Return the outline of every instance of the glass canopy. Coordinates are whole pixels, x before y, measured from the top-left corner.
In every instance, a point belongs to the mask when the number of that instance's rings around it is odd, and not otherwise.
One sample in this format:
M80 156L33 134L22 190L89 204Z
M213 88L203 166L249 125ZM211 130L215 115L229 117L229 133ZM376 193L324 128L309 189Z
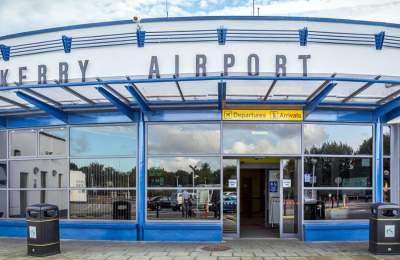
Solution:
M179 77L163 76L158 79L150 79L143 77L90 78L83 82L72 80L66 84L49 83L45 85L36 85L36 83L25 83L25 85L10 85L0 88L0 113L15 113L38 110L39 106L28 97L30 97L43 103L61 109L76 110L101 107L116 108L113 99L136 109L141 102L152 108L161 109L163 106L183 108L188 105L192 106L208 104L208 106L217 108L219 103L228 104L271 104L275 105L284 104L291 104L304 106L322 97L322 101L318 102L319 107L327 106L331 108L350 107L373 109L400 96L400 77L393 77L377 75L321 74L311 74L307 76L292 74L284 76L276 76L269 74L253 76L238 73L230 76L222 76L214 73L204 77L196 77L192 75L183 75ZM327 93L324 92L329 84L334 82L336 86ZM104 95L105 90L109 95Z

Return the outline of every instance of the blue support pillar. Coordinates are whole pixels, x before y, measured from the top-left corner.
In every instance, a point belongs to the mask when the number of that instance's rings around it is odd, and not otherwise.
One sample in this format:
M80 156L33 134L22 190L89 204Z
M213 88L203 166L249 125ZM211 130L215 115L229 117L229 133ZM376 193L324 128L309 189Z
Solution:
M146 170L146 165L145 160L146 154L145 149L146 143L145 128L144 113L140 112L139 116L138 129L138 168L137 166L138 172L138 181L137 192L138 196L137 200L138 204L137 221L138 226L137 229L137 236L138 240L144 240L144 227L145 223L146 201L146 184L145 180Z
M224 103L226 99L226 82L218 82L218 109L221 110L223 109Z
M374 131L374 136L373 155L374 175L373 173L374 183L374 196L375 202L382 202L383 200L383 146L382 139L383 141L382 132L382 125L381 120L382 119L378 118L375 124Z

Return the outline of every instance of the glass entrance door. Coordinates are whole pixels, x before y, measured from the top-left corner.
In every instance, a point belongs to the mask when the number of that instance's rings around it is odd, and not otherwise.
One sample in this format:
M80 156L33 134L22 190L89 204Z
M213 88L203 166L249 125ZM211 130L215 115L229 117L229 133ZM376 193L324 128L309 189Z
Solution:
M298 181L299 172L300 160L296 159L282 159L280 162L280 210L281 214L280 219L280 238L289 237L297 237L298 231L298 218L299 214L298 205Z
M240 188L239 181L240 161L236 159L223 159L223 197L222 201L223 221L223 230L224 236L229 237L233 237L237 238L240 237L240 220L239 216L240 212L239 207Z

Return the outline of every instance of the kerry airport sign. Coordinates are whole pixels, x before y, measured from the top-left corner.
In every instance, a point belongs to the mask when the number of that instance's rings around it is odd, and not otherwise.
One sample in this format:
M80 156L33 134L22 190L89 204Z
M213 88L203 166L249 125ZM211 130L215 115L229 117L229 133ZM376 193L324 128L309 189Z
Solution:
M160 57L155 55L146 57L147 66L137 66L133 65L132 73L122 74L118 76L133 75L144 75L149 78L159 78L163 75L172 74L179 76L183 67L185 68L184 73L188 73L187 68L187 58L191 59L191 73L198 77L203 77L212 72L220 72L225 75L229 75L233 70L244 72L250 76L256 76L260 75L261 69L265 63L269 63L268 67L270 72L284 76L288 73L299 73L307 77L308 69L308 64L311 58L311 54L304 54L296 55L294 59L292 58L291 63L297 63L297 71L288 71L288 65L289 59L287 55L280 54L276 55L270 60L261 59L258 54L252 53L246 56L240 55L240 63L235 54L229 53L221 56L220 66L216 70L215 61L215 57L211 57L204 54L196 54L191 57L183 57L177 54L167 61L165 57ZM17 84L22 85L28 82L37 82L37 84L46 84L50 81L56 81L60 83L65 83L72 79L80 79L83 83L87 78L104 77L112 76L106 72L110 69L108 63L100 63L102 67L100 71L98 62L87 59L80 59L72 62L62 61L51 65L45 64L29 65L25 64L17 66L13 68L6 68L12 61L0 63L0 86L4 86Z

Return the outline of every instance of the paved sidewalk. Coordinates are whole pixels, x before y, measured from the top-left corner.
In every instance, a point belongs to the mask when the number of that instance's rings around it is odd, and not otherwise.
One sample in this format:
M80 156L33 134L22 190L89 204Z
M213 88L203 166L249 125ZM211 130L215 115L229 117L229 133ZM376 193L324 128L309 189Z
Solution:
M305 260L351 260L400 259L400 256L375 256L368 253L368 243L305 243L301 241L291 240L233 240L223 242L222 245L232 248L226 251L212 252L201 249L209 244L195 243L184 243L179 244L175 243L111 242L66 241L62 241L62 254L49 257L46 259L88 259L111 260L220 260ZM10 259L14 260L23 259L38 259L26 256L26 239L0 238L0 260Z

